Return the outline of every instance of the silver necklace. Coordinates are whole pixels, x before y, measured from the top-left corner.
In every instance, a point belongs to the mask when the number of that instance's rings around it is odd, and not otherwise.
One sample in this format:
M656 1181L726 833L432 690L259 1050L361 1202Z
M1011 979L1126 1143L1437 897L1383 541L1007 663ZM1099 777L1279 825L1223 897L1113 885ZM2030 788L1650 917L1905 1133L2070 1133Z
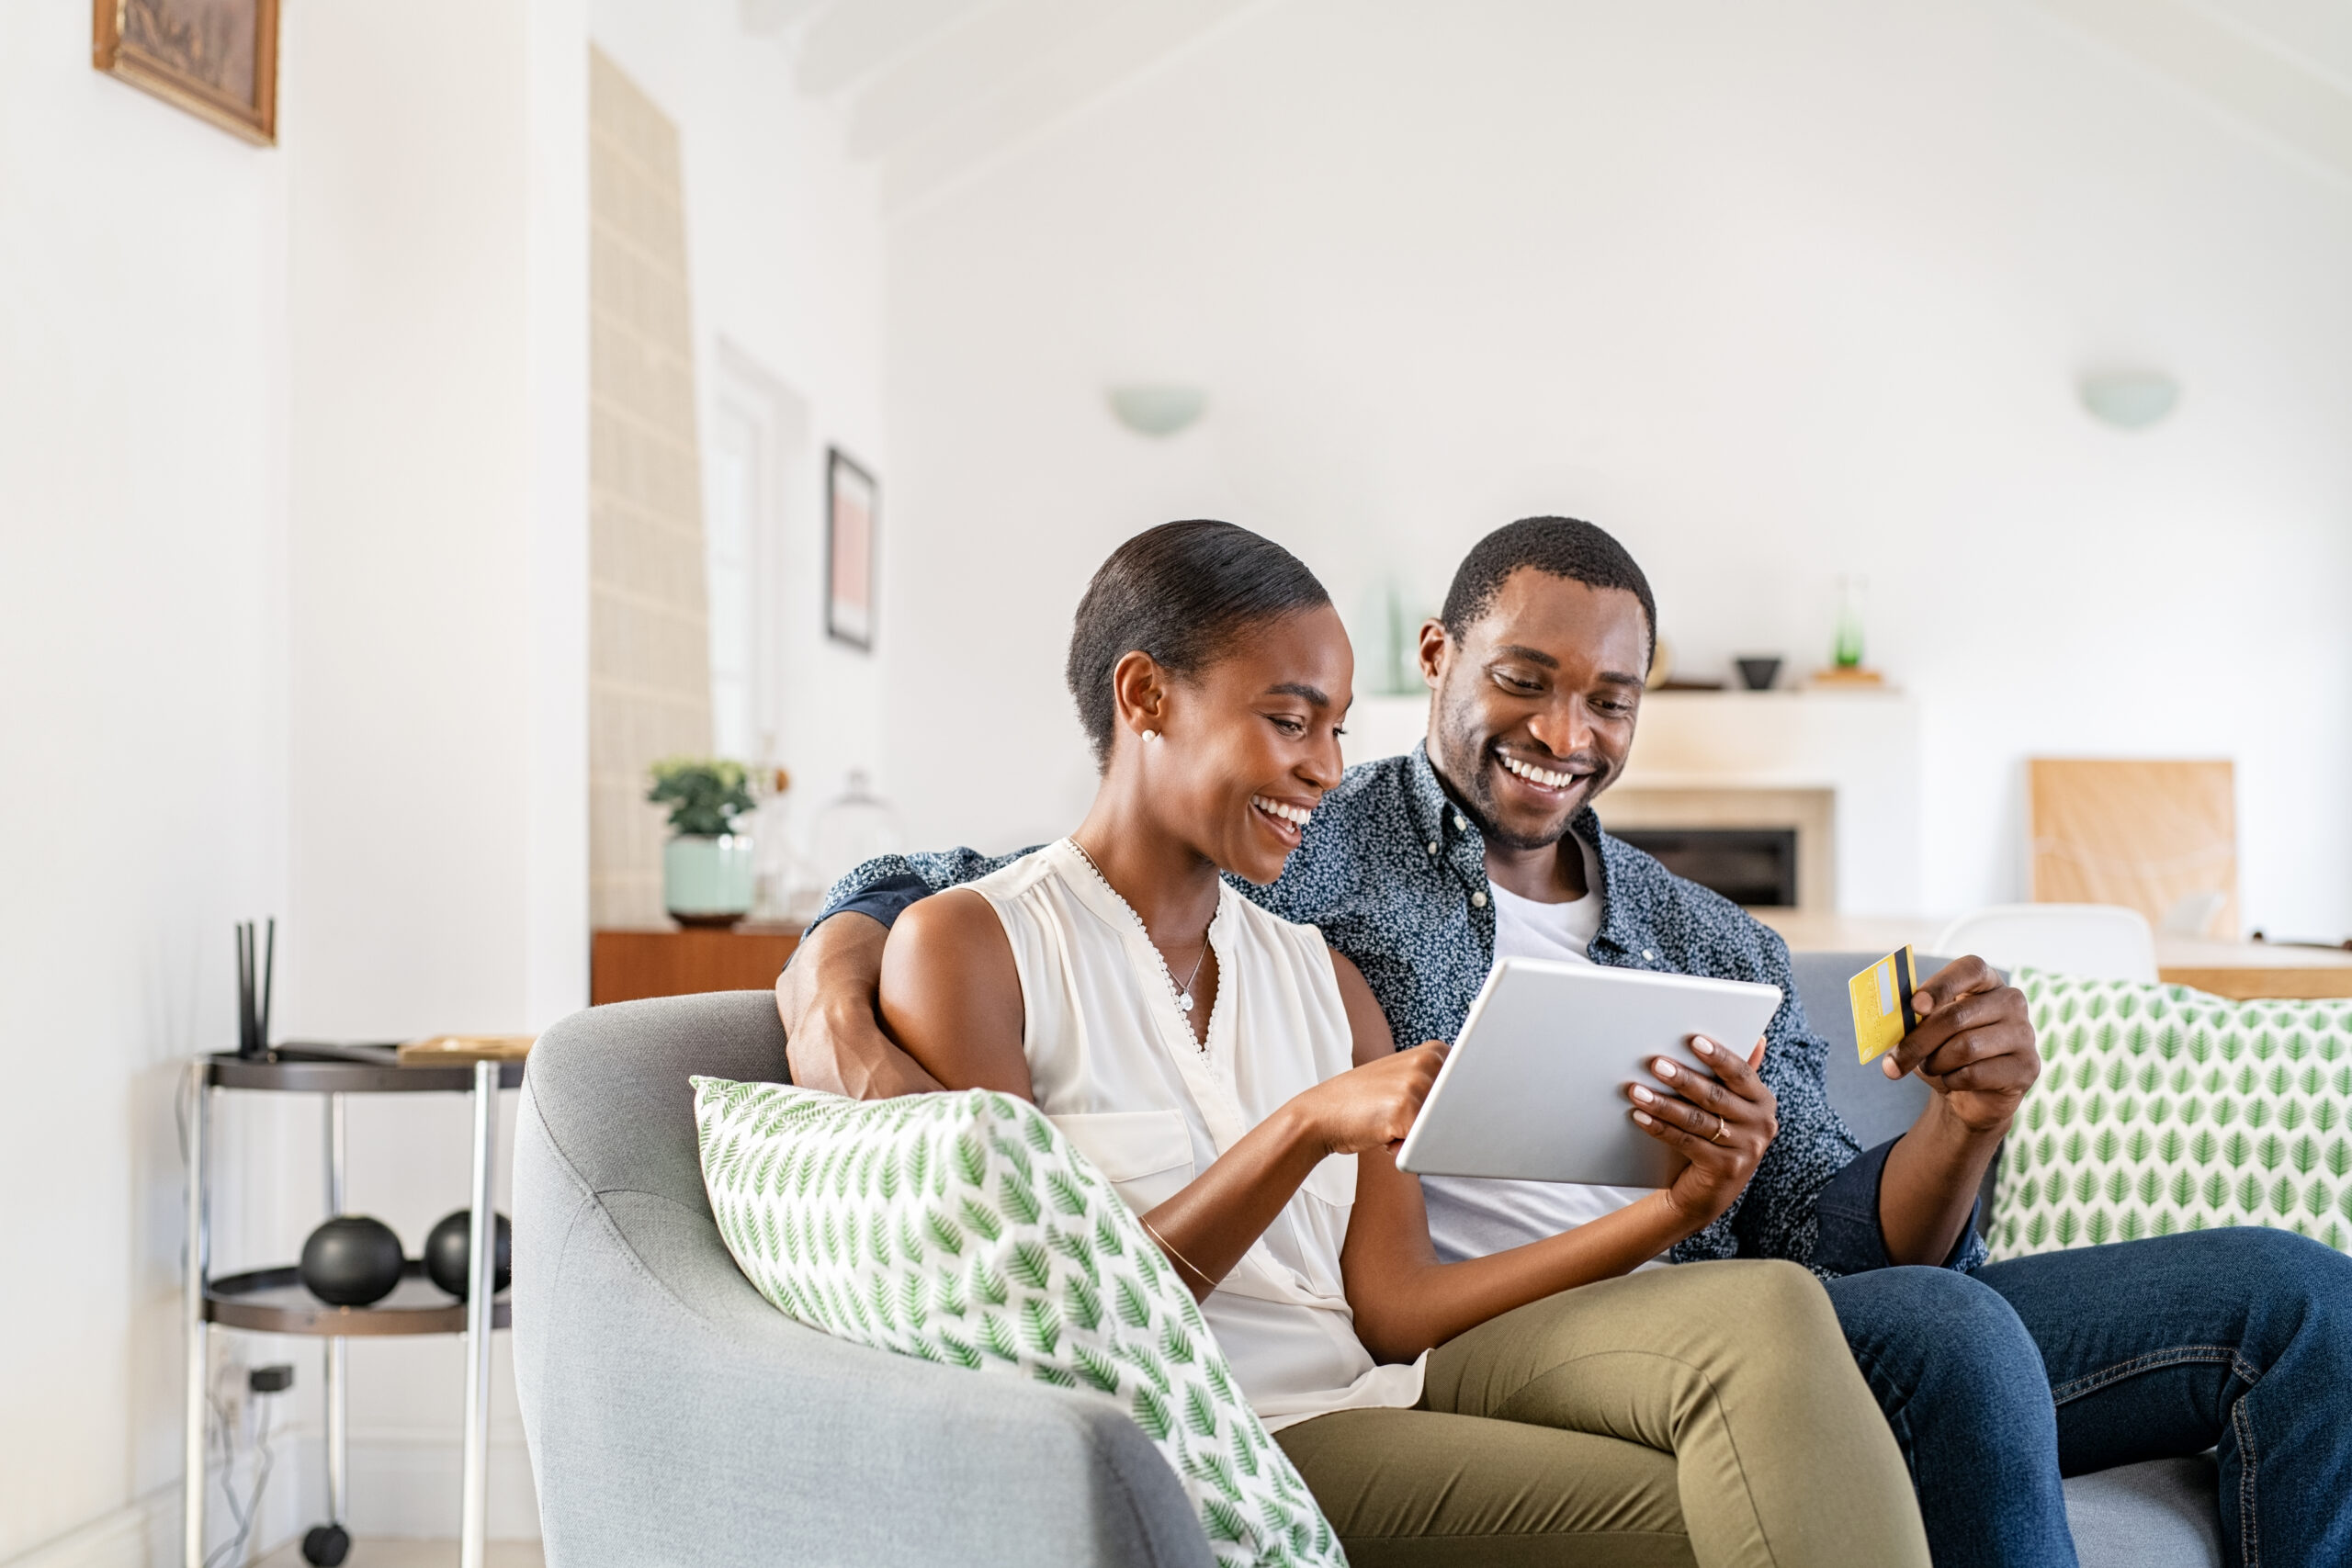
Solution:
M1210 945L1208 932L1204 927L1201 952L1184 982L1177 982L1164 956L1153 943L1153 950L1159 957L1179 1009L1189 1016L1196 1005L1192 987L1204 964ZM1148 929L1128 902L1112 886L1091 856L1073 836L1067 840L1084 861L1098 881L1145 933L1148 942Z

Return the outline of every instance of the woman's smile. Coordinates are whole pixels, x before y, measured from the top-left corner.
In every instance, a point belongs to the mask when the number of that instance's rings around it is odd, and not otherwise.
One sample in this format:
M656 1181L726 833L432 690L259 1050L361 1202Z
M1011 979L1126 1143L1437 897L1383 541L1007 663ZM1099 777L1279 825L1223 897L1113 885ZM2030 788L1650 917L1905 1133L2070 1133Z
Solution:
M1301 804L1285 802L1262 795L1254 795L1250 798L1253 812L1283 846L1286 851L1296 848L1302 839L1304 829L1312 817L1313 803Z

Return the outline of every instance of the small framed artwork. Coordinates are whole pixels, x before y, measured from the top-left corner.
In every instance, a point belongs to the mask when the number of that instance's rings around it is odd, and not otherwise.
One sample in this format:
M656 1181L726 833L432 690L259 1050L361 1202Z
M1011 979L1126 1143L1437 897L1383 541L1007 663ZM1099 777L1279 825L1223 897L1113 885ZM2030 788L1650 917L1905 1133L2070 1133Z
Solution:
M274 144L279 0L93 0L93 65L141 88L257 144Z
M830 637L866 651L872 649L876 616L877 483L872 476L838 448L829 448L827 482L826 628Z

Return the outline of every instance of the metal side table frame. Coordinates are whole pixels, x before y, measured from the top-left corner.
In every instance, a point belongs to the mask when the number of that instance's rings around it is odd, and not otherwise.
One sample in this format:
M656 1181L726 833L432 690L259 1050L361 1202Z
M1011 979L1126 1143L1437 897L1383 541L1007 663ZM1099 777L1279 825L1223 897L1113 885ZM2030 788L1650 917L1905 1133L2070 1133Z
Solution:
M285 1046L258 1060L221 1053L193 1061L183 1316L187 1349L183 1568L204 1568L211 1328L221 1327L323 1337L328 1506L332 1524L342 1527L347 1508L348 1394L346 1341L349 1337L462 1332L467 1341L459 1568L483 1568L487 1533L488 1430L492 1333L511 1322L509 1303L494 1296L495 1224L492 1200L498 1089L521 1086L521 1062L402 1068L390 1046ZM210 1274L209 1216L211 1093L222 1089L313 1092L325 1096L325 1173L329 1213L343 1212L346 1150L345 1097L349 1093L464 1092L472 1100L469 1288L465 1303L450 1303L423 1280L421 1266L413 1262L391 1298L369 1307L334 1307L308 1295L292 1268L266 1269L216 1280Z

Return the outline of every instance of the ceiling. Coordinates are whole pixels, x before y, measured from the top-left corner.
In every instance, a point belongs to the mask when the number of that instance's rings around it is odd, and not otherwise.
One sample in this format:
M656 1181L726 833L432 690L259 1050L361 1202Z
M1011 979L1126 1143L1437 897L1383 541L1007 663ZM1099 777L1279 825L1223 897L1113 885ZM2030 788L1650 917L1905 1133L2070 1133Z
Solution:
M800 92L842 107L852 154L880 163L886 210L897 214L1165 62L1260 0L737 0L744 31L784 40ZM2026 5L2129 61L2283 152L2340 178L2352 179L2352 0L2023 0Z
M790 49L796 84L805 95L844 106L852 154L881 163L886 209L896 213L1167 60L1256 0L738 0L741 26L753 36L784 36Z
M2352 181L2352 0L2029 0L2033 6L2084 33L2263 139L2276 149Z

